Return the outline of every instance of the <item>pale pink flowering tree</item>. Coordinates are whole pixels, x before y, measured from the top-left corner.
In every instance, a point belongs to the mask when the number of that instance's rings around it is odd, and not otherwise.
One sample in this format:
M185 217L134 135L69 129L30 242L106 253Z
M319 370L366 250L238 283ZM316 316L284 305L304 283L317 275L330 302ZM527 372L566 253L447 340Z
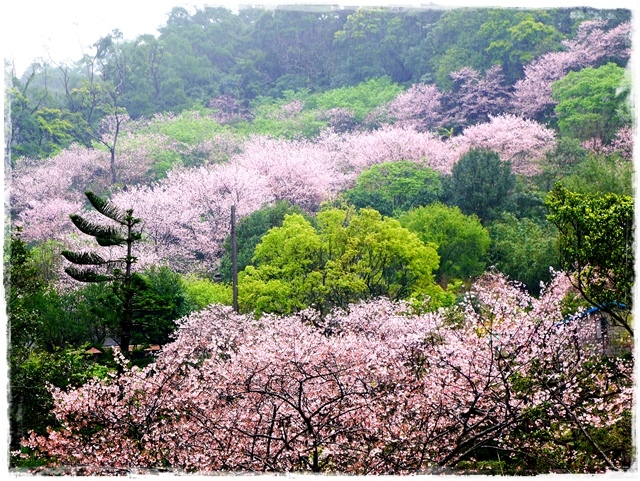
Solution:
M341 107L336 107L325 111L321 112L320 117L322 120L326 120L328 124L328 128L333 131L340 133L348 132L355 129L357 123L355 113L352 109Z
M454 82L454 88L449 94L449 100L453 105L451 115L457 123L464 125L486 122L493 116L502 114L508 110L511 99L511 94L508 87L504 83L504 77L501 66L497 65L486 71L483 78L475 69L465 67L449 74Z
M631 160L633 157L634 135L634 131L632 126L626 126L619 129L610 147L611 152L617 152L624 158Z
M621 415L632 408L632 363L618 358L601 364L595 348L587 344L589 325L563 321L561 303L570 285L560 274L537 300L497 275L488 275L476 284L467 301L456 311L412 315L410 305L379 299L351 306L348 312L335 312L320 321L312 311L288 317L264 316L259 320L235 314L227 307L214 306L181 320L175 342L164 346L155 363L143 369L124 369L123 375L104 381L94 381L70 392L54 391L55 413L63 427L44 436L31 435L24 445L62 465L81 465L100 474L114 468L128 469L165 466L204 473L219 471L326 471L356 474L400 474L422 472L430 468L452 466L483 448L529 456L542 464L548 454L566 468L596 472L625 466L590 434L595 428L615 425ZM594 454L585 459L568 450L563 439L568 429L582 435Z
M551 52L543 55L532 62L524 66L525 77L517 81L514 87L512 110L517 114L530 118L538 119L552 114L553 105L551 84L564 77L573 66L578 65L579 55L572 51L564 51L560 52Z
M251 114L249 110L235 98L229 95L222 95L210 100L208 106L215 111L213 118L221 124L225 124L235 122L242 120L251 120Z
M435 130L447 123L448 117L442 102L444 96L435 85L418 84L414 84L406 91L400 94L392 101L387 105L389 121L399 127L411 127L420 132Z
M489 122L472 126L464 129L462 135L453 138L452 142L458 145L462 155L471 148L485 148L493 150L499 154L502 160L510 162L514 173L530 176L535 174L539 171L538 162L547 152L555 147L555 135L553 131L534 121L508 114L504 114L495 117L491 117Z
M181 271L210 271L216 268L216 260L220 255L222 242L230 230L231 205L236 205L238 219L274 200L266 183L257 172L235 164L223 164L189 169L176 169L169 172L167 178L153 185L133 187L116 193L111 200L124 208L133 208L136 216L142 219L143 242L138 246L147 263L164 262Z
M254 136L243 145L243 151L231 159L231 164L256 172L266 183L275 200L287 200L310 211L317 209L322 201L336 193L342 184L341 179L342 175L335 167L334 156L328 151L308 140L296 140L292 141L261 136Z
M9 185L11 209L15 223L23 228L24 239L28 241L52 239L58 239L73 228L68 216L69 212L64 215L64 210L71 208L75 211L84 204L83 191L90 188L102 191L110 183L108 157L102 152L73 145L55 157L38 161L22 160L12 172L12 177Z
M581 23L574 38L563 42L568 51L575 52L581 56L576 65L580 68L597 65L612 60L620 60L624 61L630 58L631 50L631 24L627 22L605 31L606 25L606 21L594 20Z
M580 143L584 148L598 154L608 154L617 153L625 159L631 160L633 156L633 135L634 135L632 126L624 126L617 131L616 136L611 143L608 145L603 144L602 140L598 138L593 138Z
M316 140L316 144L322 148L333 152L337 170L356 176L363 170L375 164L392 161L405 160L424 163L435 170L445 173L450 172L453 165L459 156L456 145L442 139L437 134L430 132L419 132L412 128L392 126L385 126L377 130L365 132L356 132L340 135L326 133Z

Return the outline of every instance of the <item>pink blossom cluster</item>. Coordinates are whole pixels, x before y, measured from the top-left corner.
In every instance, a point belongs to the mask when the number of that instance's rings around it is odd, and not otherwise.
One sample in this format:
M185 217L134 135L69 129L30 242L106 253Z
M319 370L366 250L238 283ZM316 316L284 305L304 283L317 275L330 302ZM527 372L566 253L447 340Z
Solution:
M572 459L579 444L569 454L561 437L568 429L587 432L596 427L611 427L632 404L632 363L618 359L599 364L595 348L581 341L586 325L575 322L562 323L561 302L569 287L565 276L558 276L538 299L530 297L498 275L489 274L475 285L467 301L457 311L418 314L407 304L379 299L351 306L348 312L335 312L320 321L311 311L288 317L266 316L259 319L233 313L228 307L212 306L181 320L174 342L164 346L154 363L142 369L123 367L123 374L104 380L95 380L70 391L53 390L55 415L63 426L43 436L32 435L23 445L63 466L83 466L97 474L115 468L130 470L163 466L191 472L325 472L359 474L402 474L426 472L431 468L453 466L474 451L491 446L505 453L519 452L531 457L545 454L587 473L622 467L620 459L595 456L578 466ZM538 408L545 415L530 416Z
M492 117L508 111L511 100L511 94L508 87L504 83L504 77L501 65L496 65L486 71L483 78L478 71L469 67L465 67L449 75L455 84L453 91L449 95L454 105L450 114L458 123L465 125L488 121Z
M23 226L23 236L26 241L41 239L61 239L73 228L67 216L80 208L84 205L83 191L90 186L98 190L105 188L110 181L108 152L93 150L74 145L52 158L41 160L23 159L13 171L10 186L10 196L11 208L16 216L16 224Z
M237 100L229 95L222 95L209 100L209 108L215 110L214 119L221 124L225 124L243 120L251 120L251 115L248 109Z
M529 176L534 175L539 172L538 161L544 158L545 153L555 148L555 132L532 120L509 114L504 114L489 118L489 122L468 127L463 131L462 135L453 138L452 142L458 145L462 154L472 148L483 148L490 149L498 153L503 161L511 162L514 173Z
M282 105L277 109L270 113L270 116L274 119L278 120L282 120L289 119L294 117L302 111L304 107L304 101L298 99L294 99Z
M442 139L437 135L431 132L420 132L410 127L400 127L392 125L387 125L373 131L354 132L340 135L328 132L323 133L316 141L316 145L321 149L330 150L334 155L334 161L338 170L345 173L351 173L356 176L363 170L379 163L403 160L407 160L424 163L435 170L444 173L450 173L454 163L459 159L459 153L456 146Z
M623 158L629 160L633 158L634 131L631 125L622 127L617 131L616 136L609 145L604 144L600 138L592 138L581 143L581 145L586 149L598 154L610 154L617 153Z
M397 126L404 127L411 127L420 132L432 130L436 130L447 122L447 116L442 101L443 95L435 85L414 84L406 91L400 94L392 101L387 105L389 120Z

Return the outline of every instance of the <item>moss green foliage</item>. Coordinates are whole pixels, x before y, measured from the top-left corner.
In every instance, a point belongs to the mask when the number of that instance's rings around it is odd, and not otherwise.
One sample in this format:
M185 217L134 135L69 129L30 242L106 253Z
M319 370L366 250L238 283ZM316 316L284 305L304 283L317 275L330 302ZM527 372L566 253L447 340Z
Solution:
M395 83L388 77L378 77L366 81L353 86L344 87L328 90L322 93L312 95L306 100L307 108L311 109L328 110L335 108L348 108L354 112L355 118L358 122L362 121L364 117L377 107L392 100L404 90L399 84Z
M387 216L433 202L441 196L443 191L440 174L427 166L408 161L378 163L362 172L356 180L355 186L344 193L346 200L359 208L370 207Z
M184 143L190 145L200 143L213 137L217 133L222 133L225 129L218 122L198 111L186 111L169 120L159 123L159 132L178 142Z
M490 255L491 263L499 271L505 274L512 280L522 282L529 292L537 295L540 291L540 282L548 282L551 278L550 266L556 269L560 268L557 246L557 230L554 225L544 221L538 222L528 218L519 218L509 213L504 213L501 217L489 226L491 237L491 251Z
M397 220L383 217L375 210L363 208L359 211L328 208L317 214L318 230L299 214L286 216L282 227L271 229L256 248L253 266L249 266L239 275L239 300L241 309L245 311L289 313L311 306L321 312L326 312L334 307L347 308L349 303L383 295L393 299L419 298L429 300L432 308L451 302L453 296L442 290L434 281L433 272L437 269L439 260L434 246L424 244L417 236L401 226Z
M452 207L439 203L435 203L411 210L403 214L399 218L401 225L417 235L420 240L426 244L431 243L437 245L437 252L440 257L440 264L436 272L436 278L443 286L455 279L468 280L483 273L486 266L486 257L488 253L490 242L488 230L482 226L478 218L474 215L464 215L457 206Z
M261 97L252 102L253 120L234 123L233 130L243 135L259 134L287 138L313 138L328 126L327 111L338 108L347 109L353 113L353 122L360 122L375 108L394 99L404 88L393 82L387 77L372 79L354 86L337 88L320 93L309 93L306 89L295 91L285 91L281 100L268 97Z
M634 192L633 186L634 172L633 162L614 155L609 156L589 154L586 159L572 167L568 176L558 181L570 191L583 194L594 193L604 194L613 193L620 195L633 196Z

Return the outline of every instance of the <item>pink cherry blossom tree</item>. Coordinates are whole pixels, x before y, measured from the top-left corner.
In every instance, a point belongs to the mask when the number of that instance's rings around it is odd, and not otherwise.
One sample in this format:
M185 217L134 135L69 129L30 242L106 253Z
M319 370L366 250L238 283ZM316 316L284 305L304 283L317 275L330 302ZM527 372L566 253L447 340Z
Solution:
M447 122L448 117L442 101L444 96L435 85L418 84L414 84L406 91L400 94L392 101L387 106L389 119L395 125L401 127L411 127L420 132L431 131L436 131Z
M632 126L624 126L618 130L614 139L610 144L604 144L600 138L591 138L581 143L582 147L597 154L608 154L617 153L623 158L629 160L633 159L633 135L634 135Z
M85 471L99 473L165 466L188 471L332 472L358 474L409 474L439 467L453 467L482 449L525 458L521 465L539 469L593 472L624 468L627 460L593 434L599 429L613 428L632 407L632 361L616 357L602 362L598 348L588 342L592 324L563 320L562 305L570 285L561 274L535 299L494 273L479 280L465 302L456 311L419 314L408 304L379 299L359 304L320 320L310 311L287 317L265 316L260 319L234 314L230 308L215 306L182 319L174 342L165 346L153 364L141 369L123 367L123 374L67 391L54 390L54 413L62 425L45 436L33 435L23 443L34 452L68 469L82 464ZM566 439L582 439L569 448Z
M501 160L511 162L513 172L529 176L539 172L538 161L544 158L544 154L555 147L555 135L553 131L534 121L508 114L504 114L495 117L491 117L489 122L472 126L465 129L461 135L452 139L452 143L458 145L462 154L472 148L487 148L495 151L500 155Z
M508 110L511 98L511 94L508 87L504 83L504 76L500 65L496 65L487 70L484 76L470 67L465 67L449 75L454 82L454 89L448 94L449 102L453 104L451 115L458 124L467 125L488 121L490 117L502 114Z

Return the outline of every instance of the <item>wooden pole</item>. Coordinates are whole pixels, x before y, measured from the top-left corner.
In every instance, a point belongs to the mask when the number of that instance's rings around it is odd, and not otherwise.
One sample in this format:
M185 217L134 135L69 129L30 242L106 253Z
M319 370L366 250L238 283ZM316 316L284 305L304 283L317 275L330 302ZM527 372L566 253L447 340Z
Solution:
M235 205L231 205L231 246L232 268L232 284L233 306L233 310L237 313L239 312L238 301L238 283L237 260L237 253L236 230L236 224Z

